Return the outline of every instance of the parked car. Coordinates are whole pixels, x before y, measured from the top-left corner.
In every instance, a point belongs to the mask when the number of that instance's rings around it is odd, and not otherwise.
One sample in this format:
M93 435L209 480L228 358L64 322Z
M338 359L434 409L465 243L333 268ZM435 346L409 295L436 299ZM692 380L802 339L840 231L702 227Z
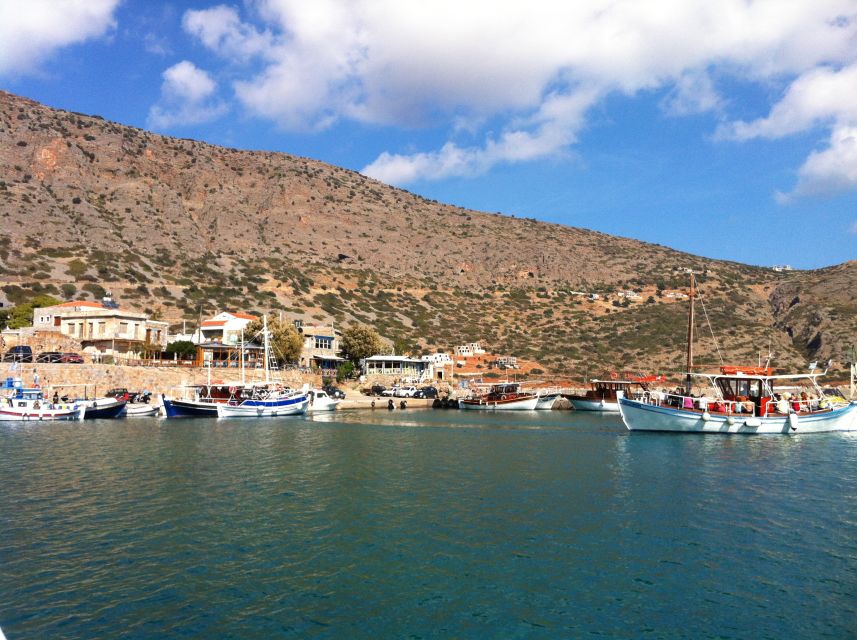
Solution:
M63 353L61 357L61 362L66 363L71 363L80 364L84 363L84 358L80 354L74 353Z
M328 384L323 386L322 389L326 393L332 398L337 399L344 399L346 396L345 392L333 385Z
M14 362L33 363L33 354L31 346L22 345L11 347L2 357L3 362Z
M48 351L42 352L36 357L36 363L58 363L62 361L62 353L54 351Z
M106 392L106 397L112 397L118 400L123 400L128 401L130 398L130 394L127 388L113 388Z
M385 391L386 387L383 385L377 384L373 384L370 390L369 395L381 395Z
M415 393L417 392L417 388L414 386L404 386L396 389L395 394L394 392L395 397L410 398L414 397Z
M429 386L417 390L413 397L416 398L438 398L438 391L435 387Z

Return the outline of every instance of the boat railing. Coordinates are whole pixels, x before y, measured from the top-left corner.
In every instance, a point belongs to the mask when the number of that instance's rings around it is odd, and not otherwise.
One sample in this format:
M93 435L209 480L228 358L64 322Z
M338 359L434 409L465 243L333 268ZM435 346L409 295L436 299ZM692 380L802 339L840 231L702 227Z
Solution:
M697 411L728 415L740 415L749 417L779 415L787 415L793 413L815 413L821 411L827 411L832 408L832 404L824 398L777 398L763 399L760 407L752 400L727 400L702 396L693 396L657 391L648 391L638 400L647 404L676 408L691 411Z

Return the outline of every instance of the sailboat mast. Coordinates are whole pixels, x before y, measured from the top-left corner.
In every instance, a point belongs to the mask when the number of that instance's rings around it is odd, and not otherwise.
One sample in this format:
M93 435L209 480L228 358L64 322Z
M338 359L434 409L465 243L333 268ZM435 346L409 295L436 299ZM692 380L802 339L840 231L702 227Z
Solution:
M692 383L693 355L694 324L695 318L695 294L696 296L694 273L690 272L690 284L689 299L690 303L689 310L687 336L687 356L686 369L687 373L686 380L686 394L690 394Z
M241 332L240 362L241 372L241 382L243 386L246 382L245 378L244 355L245 350L244 337L244 331L242 327Z
M267 315L263 315L263 327L264 349L264 366L265 380L266 384L270 382L269 371L269 339L267 319Z

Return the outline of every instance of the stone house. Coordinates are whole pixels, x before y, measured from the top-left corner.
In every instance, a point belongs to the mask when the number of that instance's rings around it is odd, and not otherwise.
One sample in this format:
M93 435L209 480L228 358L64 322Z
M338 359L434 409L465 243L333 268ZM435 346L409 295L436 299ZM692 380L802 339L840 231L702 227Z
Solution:
M303 338L303 347L299 362L300 366L310 368L319 369L323 375L335 375L336 369L344 360L340 355L341 332L330 325L307 325L296 321L296 328Z
M119 309L115 302L106 297L104 302L74 301L48 307L34 309L33 326L36 331L56 331L79 341L83 351L97 357L106 355L131 357L140 356L147 344L163 350L167 345L168 323L149 319L145 313Z

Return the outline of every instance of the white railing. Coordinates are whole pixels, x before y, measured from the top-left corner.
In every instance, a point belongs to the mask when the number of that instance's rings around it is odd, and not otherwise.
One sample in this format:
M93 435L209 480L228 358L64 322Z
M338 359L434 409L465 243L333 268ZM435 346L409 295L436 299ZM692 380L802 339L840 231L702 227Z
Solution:
M729 415L738 415L750 417L776 415L787 415L793 413L811 413L829 410L832 406L831 402L825 398L770 398L759 406L752 400L725 400L703 396L699 397L655 391L650 391L643 394L639 401L649 404L677 408L692 411L697 411Z

